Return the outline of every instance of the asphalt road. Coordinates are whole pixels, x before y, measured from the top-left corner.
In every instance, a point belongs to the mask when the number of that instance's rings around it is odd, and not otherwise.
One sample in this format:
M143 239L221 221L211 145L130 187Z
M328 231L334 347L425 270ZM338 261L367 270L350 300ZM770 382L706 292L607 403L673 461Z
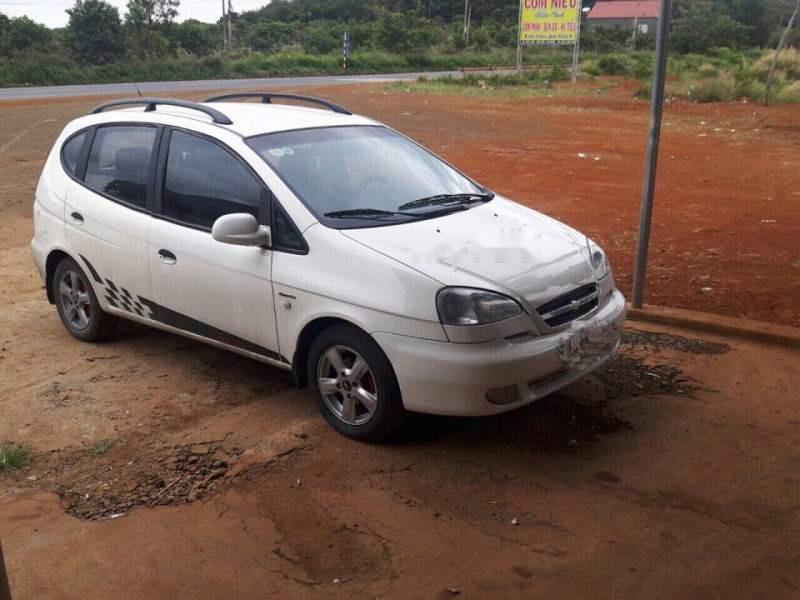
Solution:
M119 95L137 96L137 88L145 96L149 94L198 90L270 88L285 87L293 87L414 80L422 75L433 77L448 75L460 75L460 72L430 72L420 73L326 76L240 79L176 81L76 85L32 87L0 88L0 100L58 97Z

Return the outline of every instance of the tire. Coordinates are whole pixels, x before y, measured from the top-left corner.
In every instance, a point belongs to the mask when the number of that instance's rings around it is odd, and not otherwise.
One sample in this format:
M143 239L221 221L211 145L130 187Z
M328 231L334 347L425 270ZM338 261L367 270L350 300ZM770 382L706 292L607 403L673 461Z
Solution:
M102 311L89 279L75 261L70 258L65 258L57 265L53 278L53 293L59 317L67 330L73 337L86 342L96 342L108 339L111 335L117 322L117 318Z
M403 407L400 389L390 361L375 341L368 334L353 326L343 324L331 327L321 332L311 345L308 362L308 381L315 395L320 411L331 426L343 435L357 440L375 442L386 438L396 431L404 422L408 414Z

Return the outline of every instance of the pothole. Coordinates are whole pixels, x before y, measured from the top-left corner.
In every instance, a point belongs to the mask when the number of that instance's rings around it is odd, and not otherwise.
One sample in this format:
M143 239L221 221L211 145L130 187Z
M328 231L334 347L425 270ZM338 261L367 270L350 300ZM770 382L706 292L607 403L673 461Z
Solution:
M55 484L55 490L61 499L67 513L82 519L97 519L118 517L138 508L185 504L196 501L213 493L225 479L231 463L243 453L238 448L224 449L221 442L205 442L164 448L149 452L139 453L121 443L103 456L88 456L86 450L79 456L63 459L51 476Z

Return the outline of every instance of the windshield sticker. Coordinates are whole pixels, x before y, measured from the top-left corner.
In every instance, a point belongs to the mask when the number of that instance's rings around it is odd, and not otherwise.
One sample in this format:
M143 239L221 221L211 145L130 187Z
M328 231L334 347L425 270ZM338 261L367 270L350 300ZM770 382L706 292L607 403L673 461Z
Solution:
M280 157L284 156L284 150L281 148L273 148L268 150L269 154L276 157Z
M291 156L295 154L295 151L291 148L287 147L283 147L285 148L282 148L283 155L287 156Z

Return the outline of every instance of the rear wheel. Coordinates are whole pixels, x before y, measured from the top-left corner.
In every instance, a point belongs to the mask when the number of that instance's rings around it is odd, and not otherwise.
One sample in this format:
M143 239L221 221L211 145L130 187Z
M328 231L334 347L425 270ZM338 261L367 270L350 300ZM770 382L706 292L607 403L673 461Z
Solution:
M96 296L86 275L73 259L66 258L57 265L54 275L53 288L57 310L62 322L71 335L80 340L90 342L105 340L110 336L116 323L116 318L102 311Z
M399 386L390 362L378 345L369 335L353 326L337 325L322 332L312 344L308 364L308 380L316 393L318 406L324 417L337 431L351 438L367 441L377 441L388 436L401 426L407 414L403 407Z

